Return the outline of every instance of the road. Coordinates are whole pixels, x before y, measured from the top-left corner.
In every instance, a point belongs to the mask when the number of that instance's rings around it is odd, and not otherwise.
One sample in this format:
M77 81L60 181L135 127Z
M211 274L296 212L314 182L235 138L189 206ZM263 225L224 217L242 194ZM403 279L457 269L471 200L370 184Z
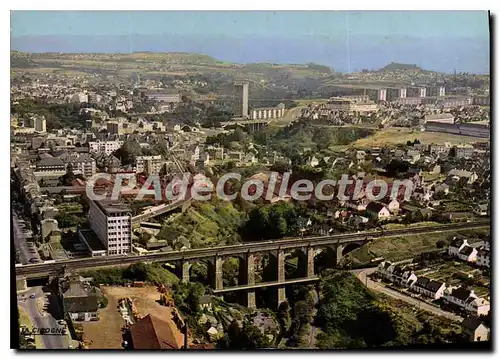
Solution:
M385 286L371 280L368 276L374 272L375 272L376 268L368 268L370 269L359 270L353 271L361 282L369 288L373 290L387 295L392 297L406 302L421 309L429 312L435 315L441 316L445 317L454 321L461 322L463 318L414 298L411 297L386 287Z
M37 301L43 301L43 306L46 307L48 303L48 293L43 292L41 287L33 287L28 290L18 294L18 305L25 310L28 315L29 316L34 327L39 328L57 328L61 327L53 316L45 311L40 312ZM68 335L42 335L41 338L45 349L68 349L69 343L69 339ZM34 294L35 298L29 298Z
M15 246L19 251L19 261L23 264L28 264L30 260L34 258L40 260L39 254L36 250L32 251L28 248L27 239L29 236L26 229L20 228L26 225L25 223L14 210L13 213L13 219L12 219L14 239Z
M301 115L303 109L307 108L307 106L298 106L293 108L286 110L284 115L282 118L272 119L271 119L269 123L270 125L283 127L288 125L299 118Z

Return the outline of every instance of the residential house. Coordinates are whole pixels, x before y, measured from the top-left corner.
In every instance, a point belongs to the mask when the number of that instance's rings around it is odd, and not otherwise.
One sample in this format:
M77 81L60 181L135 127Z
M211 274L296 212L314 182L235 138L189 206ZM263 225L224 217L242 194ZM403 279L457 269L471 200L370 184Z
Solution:
M411 290L433 299L434 300L441 298L444 294L446 287L445 282L438 282L434 280L421 276L417 278L417 279L411 287Z
M453 147L452 152L455 158L470 158L473 156L474 148L472 145L468 144L465 144L461 145L457 145Z
M448 172L448 176L452 181L457 182L461 179L465 179L464 180L467 184L471 184L475 182L478 178L478 175L474 172L463 170L453 169Z
M308 164L312 167L315 167L319 165L320 162L319 161L315 156L313 156L308 160Z
M480 216L487 216L489 211L488 210L488 204L477 204L474 209L474 213Z
M472 297L467 300L465 310L475 316L488 315L488 314L490 310L490 302L483 298L472 298Z
M203 309L211 311L212 309L212 299L210 295L204 295L200 298L199 305L200 303L200 308Z
M349 224L353 225L353 226L357 227L362 224L366 224L369 220L369 218L363 216L355 215L349 218Z
M212 158L216 160L220 160L224 159L224 148L222 147L217 147L210 145L211 146L207 146L206 151L210 156Z
M246 165L250 165L258 163L258 159L257 158L253 152L249 152L244 156L243 161Z
M243 155L244 154L240 151L228 151L226 154L226 159L227 159L238 162L238 163L242 161Z
M65 171L66 169L66 164L60 159L56 157L49 156L42 159L37 162L36 165L35 172L56 172Z
M194 145L189 146L188 151L191 155L191 161L193 161L194 162L198 160L200 156L200 146L196 144L192 144Z
M175 350L182 349L184 345L184 336L173 321L167 318L166 320L150 314L149 314L130 326L131 347L134 349L152 350Z
M392 199L386 206L387 208L391 214L396 214L399 212L400 204L398 200L396 199Z
M443 298L448 303L458 307L461 309L465 310L467 302L469 298L477 298L477 296L472 289L470 290L463 287L457 288L451 288L446 290Z
M390 218L391 216L390 212L384 204L376 202L370 202L366 207L366 212L373 218L380 220L385 220Z
M98 288L92 286L81 277L77 275L73 275L61 280L60 285L60 289L62 293L62 298L64 311L73 321L89 321L98 320L98 316L97 312L99 305L101 294Z
M458 258L464 261L474 263L472 262L476 262L477 258L477 249L473 247L467 245L462 248L458 253Z
M356 159L359 164L363 164L365 160L366 154L366 152L364 151L356 151L356 156L355 154Z
M369 202L369 200L365 198L362 199L349 201L347 201L344 205L348 207L354 209L359 212L365 211Z
M469 245L466 239L457 238L455 237L450 244L448 248L448 254L451 256L458 256L458 254L462 248Z
M478 317L470 316L463 320L462 325L463 331L463 335L465 339L472 342L487 341L489 340L490 332L489 328L485 326L485 325Z
M448 155L451 149L451 144L448 142L443 143L445 144L431 144L430 147L430 153L433 154L438 154L438 155L442 153Z
M380 263L377 268L377 273L379 273L382 277L386 279L391 280L392 276L392 269L393 265L392 262L388 261L384 261ZM391 268L391 271L389 271L389 268Z
M484 249L488 250L489 252L490 250L490 238L489 236L486 240L485 238L484 245Z
M406 154L406 156L404 156L403 160L411 164L414 164L420 160L421 156L420 152L416 150L408 150Z
M436 194L442 192L446 195L449 193L449 185L445 183L443 183L434 187L434 191Z
M478 250L476 259L476 263L478 266L490 268L490 251L484 248L482 248Z
M412 287L414 285L418 278L414 272L412 271L407 270L405 271L404 271L400 280L400 285L408 287Z

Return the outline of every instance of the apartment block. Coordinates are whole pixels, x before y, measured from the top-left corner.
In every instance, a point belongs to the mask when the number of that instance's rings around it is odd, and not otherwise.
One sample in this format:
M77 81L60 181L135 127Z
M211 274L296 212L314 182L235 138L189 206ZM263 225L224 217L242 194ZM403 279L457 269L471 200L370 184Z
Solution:
M109 155L111 154L115 151L119 149L123 145L123 141L93 141L89 142L89 152L94 153L106 153L104 154Z
M136 173L146 173L149 175L153 174L158 175L165 163L165 162L161 155L154 156L136 156Z
M89 216L89 221L91 229L96 235L99 240L105 247L108 255L123 255L131 252L131 210L129 206L119 201L104 200L98 201L90 201Z

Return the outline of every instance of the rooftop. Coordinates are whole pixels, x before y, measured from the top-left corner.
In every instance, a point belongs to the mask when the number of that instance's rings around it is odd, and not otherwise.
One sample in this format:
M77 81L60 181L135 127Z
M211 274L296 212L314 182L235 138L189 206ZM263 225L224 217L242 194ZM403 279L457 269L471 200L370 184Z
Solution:
M95 203L99 206L101 210L107 214L116 213L129 212L130 214L131 210L130 206L122 202L114 200L108 199L104 199L106 200L95 201Z
M102 251L106 250L106 248L103 243L99 240L96 234L91 230L80 230L81 235L85 238L85 240L92 251Z

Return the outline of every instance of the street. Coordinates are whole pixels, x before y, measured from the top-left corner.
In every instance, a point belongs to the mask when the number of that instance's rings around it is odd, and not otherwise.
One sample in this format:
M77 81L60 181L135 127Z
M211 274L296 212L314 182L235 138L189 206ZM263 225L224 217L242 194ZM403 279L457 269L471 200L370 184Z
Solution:
M45 310L40 311L38 307L47 307L48 301L48 293L43 292L41 287L33 287L21 293L18 293L18 305L23 309L24 309L30 318L34 327L39 328L57 328L61 327L53 316ZM69 343L69 335L42 335L41 337L45 349L68 349ZM33 294L35 298L30 298Z
M397 299L404 301L421 309L429 312L436 315L443 316L454 321L462 322L463 318L459 316L453 314L419 300L406 295L399 292L386 287L378 283L371 280L368 276L374 272L375 272L376 268L367 268L369 269L357 270L351 271L357 276L360 281L370 289L375 291L380 292Z
M30 238L29 230L26 223L21 219L16 211L12 210L13 217L13 221L12 219L15 246L19 253L19 260L23 265L31 262L29 261L41 261L35 246L34 244L28 244L27 238Z

